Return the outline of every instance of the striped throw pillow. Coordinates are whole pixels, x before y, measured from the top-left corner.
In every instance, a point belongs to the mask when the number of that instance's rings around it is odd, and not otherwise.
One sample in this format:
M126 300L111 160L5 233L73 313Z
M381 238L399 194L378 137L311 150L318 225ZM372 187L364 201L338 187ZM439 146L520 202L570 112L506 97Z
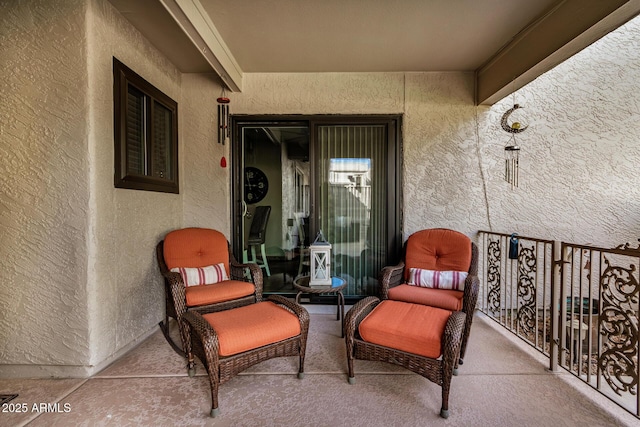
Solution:
M468 274L467 272L453 271L437 271L414 268L410 268L409 280L408 284L411 285L429 288L463 291L464 289L465 280Z
M185 287L210 284L214 284L222 281L229 280L228 276L223 263L220 264L198 268L182 268L178 267L170 269L173 272L177 272L181 274Z

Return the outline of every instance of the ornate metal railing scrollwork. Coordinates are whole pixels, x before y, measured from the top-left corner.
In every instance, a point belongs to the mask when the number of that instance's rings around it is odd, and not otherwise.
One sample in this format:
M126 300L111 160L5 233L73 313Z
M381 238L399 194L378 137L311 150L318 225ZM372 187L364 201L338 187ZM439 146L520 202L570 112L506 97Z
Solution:
M488 293L487 298L488 310L491 315L495 316L499 315L501 307L501 286L500 288L501 278L500 268L501 262L501 253L500 242L497 240L489 240L487 247L487 259L488 263L487 268L487 275Z
M519 248L518 259L518 281L517 285L518 305L519 307L517 315L517 319L518 325L522 332L535 336L536 329L536 290L535 275L537 264L535 249L535 244L531 248L525 247L521 243Z
M614 392L619 395L623 393L637 394L638 380L638 312L638 300L640 289L636 275L636 266L632 264L629 268L611 265L610 261L605 257L604 262L606 266L600 278L600 283L602 306L599 329L602 336L602 351L598 359L598 367L602 375Z

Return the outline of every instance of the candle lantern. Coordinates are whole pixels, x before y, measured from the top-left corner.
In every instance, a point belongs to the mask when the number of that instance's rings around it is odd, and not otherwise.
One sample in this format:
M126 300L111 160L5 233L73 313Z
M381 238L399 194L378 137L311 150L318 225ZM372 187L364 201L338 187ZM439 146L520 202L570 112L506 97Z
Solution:
M330 273L331 245L330 243L326 241L320 230L315 240L309 247L310 253L310 279L309 284L311 287L330 286L332 282Z

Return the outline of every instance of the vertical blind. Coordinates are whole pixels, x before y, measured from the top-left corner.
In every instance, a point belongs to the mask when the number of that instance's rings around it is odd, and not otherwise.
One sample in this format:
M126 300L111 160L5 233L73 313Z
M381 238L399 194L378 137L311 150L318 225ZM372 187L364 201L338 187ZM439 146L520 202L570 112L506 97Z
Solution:
M145 94L130 85L127 94L127 134L126 139L127 143L127 174L144 175L173 180L173 173L171 169L172 120L172 111L157 101L153 101L152 110L149 114L147 106L149 99ZM147 133L147 116L151 114L151 132ZM146 163L148 149L151 153L151 160L150 165ZM146 144L150 135L150 145ZM152 170L148 169L151 164Z
M145 106L146 106L145 95L134 87L129 84L127 94L126 142L127 158L127 174L140 175L145 175L146 142L145 115L146 117Z
M332 245L332 274L348 281L347 295L377 295L377 275L384 266L387 256L387 169L386 164L387 148L386 128L381 125L343 125L339 126L318 126L319 225L325 237Z
M160 178L173 179L170 157L172 137L172 112L157 101L154 101L153 115L152 126L153 124L152 153L152 163L153 167L152 176Z

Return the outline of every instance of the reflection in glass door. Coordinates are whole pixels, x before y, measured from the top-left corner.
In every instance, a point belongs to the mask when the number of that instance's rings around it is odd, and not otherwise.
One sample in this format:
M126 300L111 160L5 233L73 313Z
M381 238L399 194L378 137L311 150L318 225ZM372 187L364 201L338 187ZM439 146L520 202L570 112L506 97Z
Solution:
M302 273L305 262L302 258L306 250L310 209L310 196L309 129L307 124L251 123L239 127L242 151L241 183L243 193L242 208L236 218L236 227L240 235L236 240L236 256L247 262L255 262L263 268L264 293L294 293L293 281L297 275Z
M387 128L383 125L322 125L317 127L317 151L316 168L318 176L318 226L332 246L332 274L345 279L348 283L345 295L376 295L378 291L377 276L388 260L389 241L388 224L389 215L388 206L388 147Z
M274 121L273 116L234 118L234 154L232 189L234 194L232 243L235 255L239 260L254 261L263 265L265 293L295 294L293 282L299 276L309 274L309 247L320 230L332 246L331 273L348 281L345 296L358 297L378 294L377 276L382 268L398 261L401 247L400 211L401 197L398 131L399 117L302 116Z

